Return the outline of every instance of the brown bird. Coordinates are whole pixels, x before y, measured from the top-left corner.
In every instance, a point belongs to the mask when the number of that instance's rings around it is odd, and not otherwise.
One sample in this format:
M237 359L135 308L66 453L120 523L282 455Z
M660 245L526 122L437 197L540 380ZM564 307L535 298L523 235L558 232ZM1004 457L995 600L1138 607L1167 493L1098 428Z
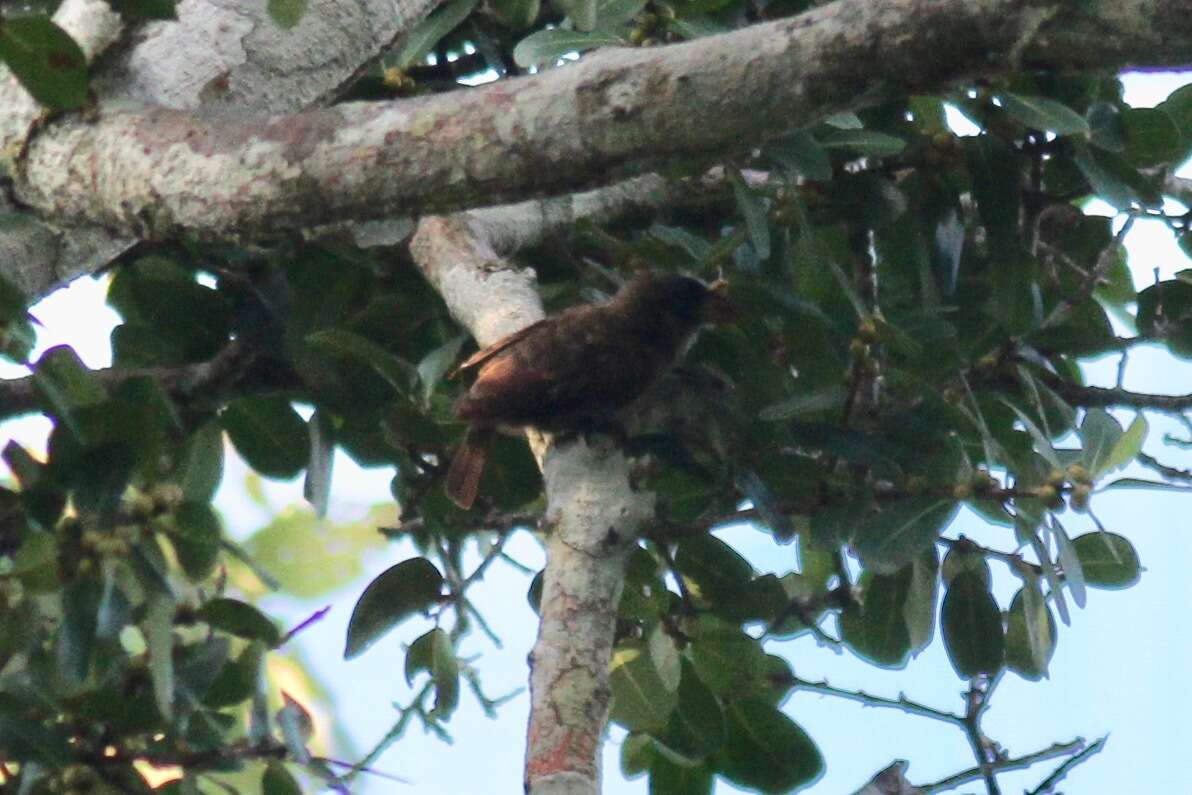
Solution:
M675 362L686 343L703 322L733 318L735 310L723 294L725 283L721 280L710 287L689 276L640 272L606 303L571 307L503 338L466 359L453 373L479 368L477 379L455 406L456 415L469 423L469 430L450 467L445 482L446 493L458 506L469 510L476 497L490 442L496 429L534 427L547 432L580 432L609 426L619 411L635 400Z

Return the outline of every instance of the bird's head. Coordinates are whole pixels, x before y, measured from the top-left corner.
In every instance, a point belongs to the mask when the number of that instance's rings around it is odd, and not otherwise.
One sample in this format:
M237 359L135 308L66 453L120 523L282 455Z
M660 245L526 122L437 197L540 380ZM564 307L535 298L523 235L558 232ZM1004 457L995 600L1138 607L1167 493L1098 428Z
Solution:
M642 272L638 273L621 291L615 299L646 317L668 316L680 325L693 329L704 322L730 322L740 317L737 309L727 296L727 282L720 278L710 286L699 280L682 274Z

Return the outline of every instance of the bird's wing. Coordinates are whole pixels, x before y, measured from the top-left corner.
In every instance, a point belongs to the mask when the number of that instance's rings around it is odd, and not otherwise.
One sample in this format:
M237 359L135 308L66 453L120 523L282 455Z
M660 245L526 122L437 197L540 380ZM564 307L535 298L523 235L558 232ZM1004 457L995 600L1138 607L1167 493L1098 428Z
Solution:
M460 373L480 366L505 349L523 339L546 324L547 319L542 319L520 330L507 335L486 347L476 352L449 372L448 378L453 378Z

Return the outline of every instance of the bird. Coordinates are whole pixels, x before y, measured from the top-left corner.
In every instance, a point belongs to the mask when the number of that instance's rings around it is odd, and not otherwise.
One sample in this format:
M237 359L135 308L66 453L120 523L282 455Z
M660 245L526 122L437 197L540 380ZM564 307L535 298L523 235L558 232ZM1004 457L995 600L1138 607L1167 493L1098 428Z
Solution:
M707 322L726 322L736 317L736 310L725 294L728 286L722 278L710 285L687 275L639 270L608 302L572 306L500 339L464 360L450 375L476 370L477 378L454 406L455 415L469 426L444 479L447 496L462 509L469 510L476 498L490 443L498 430L515 430L533 427L548 433L577 433L615 428L617 415L632 403L675 363L699 327Z

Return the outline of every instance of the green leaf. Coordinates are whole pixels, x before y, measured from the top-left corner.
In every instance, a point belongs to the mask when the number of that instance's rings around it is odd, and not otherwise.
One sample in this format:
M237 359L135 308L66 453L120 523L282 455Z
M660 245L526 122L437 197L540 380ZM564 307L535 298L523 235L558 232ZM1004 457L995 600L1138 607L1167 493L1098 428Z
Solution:
M762 200L751 191L738 171L734 169L731 173L734 194L739 212L744 219L749 233L751 242L760 261L768 259L770 254L770 234L767 209Z
M552 64L566 54L574 52L582 52L600 47L622 45L626 43L620 36L601 32L586 33L555 28L537 31L522 39L513 50L514 62L525 69L542 64Z
M675 690L679 687L681 674L681 657L676 641L663 622L658 622L649 633L647 640L647 647L655 670L666 688L670 690Z
M834 411L843 406L846 396L846 389L841 384L833 384L805 394L801 394L779 403L762 408L758 413L758 418L764 422L783 421L811 414Z
M173 651L174 647L173 625L176 609L175 601L167 595L156 595L149 600L145 617L141 625L149 656L149 671L156 705L162 717L168 721L172 720L173 711L174 677Z
M800 131L767 145L764 150L765 154L784 168L793 173L814 181L827 182L833 178L833 171L830 159L826 151L812 135L806 132Z
M267 7L269 15L278 26L287 29L295 27L307 11L307 0L269 0Z
M596 0L555 0L556 5L565 12L576 30L587 32L592 31L597 23L598 5Z
M1102 531L1079 536L1071 541L1080 560L1086 584L1092 587L1115 589L1128 587L1136 583L1140 577L1141 567L1136 551L1128 539L1120 535Z
M172 20L177 18L176 11L177 0L108 0L110 6L124 16L142 19Z
M275 760L270 760L267 764L262 776L261 787L262 795L302 795L302 791L297 782L282 762Z
M880 572L888 573L896 571L929 548L958 511L958 503L929 496L896 499L883 504L880 511L866 513L853 534L854 547L867 568Z
M520 31L532 26L541 11L541 0L494 0L491 7L495 13L505 25L515 31Z
M351 659L361 654L392 628L413 614L429 607L438 600L443 580L442 576L429 560L420 557L406 560L386 570L368 585L355 606L349 622L344 657Z
M675 558L676 568L698 597L716 603L730 598L748 585L753 575L753 567L732 547L710 533L683 540L678 547Z
M1064 581L1073 597L1073 601L1082 609L1086 603L1086 591L1083 570L1078 554L1072 542L1064 529L1053 515L1052 520L1052 531L1056 538L1058 562L1063 569Z
M1006 646L1006 666L1028 680L1036 681L1046 676L1049 663L1056 647L1057 629L1053 617L1036 580L1031 578L1013 598L1007 617Z
M941 613L941 628L948 657L959 677L966 679L981 674L995 674L1003 667L1005 648L1001 612L987 586L978 575L965 570L952 579L944 598Z
M422 387L422 398L425 405L429 405L431 397L445 374L452 368L466 339L466 335L461 334L454 337L425 356L416 367Z
M650 767L649 786L649 795L712 795L715 777L707 765L680 764L659 753L654 756Z
M1083 145L1076 148L1074 161L1087 180L1096 195L1119 210L1128 211L1135 202L1148 207L1159 206L1163 200L1156 181L1144 175L1118 155L1096 147Z
M1059 136L1079 134L1088 135L1091 131L1085 119L1066 105L1046 97L1006 93L1001 96L1002 106L1009 116L1029 128L1052 132Z
M614 651L610 667L609 682L613 697L610 713L610 719L629 729L657 733L665 726L677 701L677 692L667 687L655 668L649 652L642 644L621 644Z
M1192 358L1192 285L1182 280L1167 280L1151 286L1138 293L1137 326L1141 336L1166 342L1172 353L1184 359Z
M858 129L839 129L820 136L820 145L825 149L848 150L858 155L879 158L897 155L906 148L906 143L903 139L887 134L870 130Z
M176 529L171 538L181 566L188 577L193 581L202 580L211 573L217 563L222 536L221 523L209 503L188 502L179 506L174 515Z
M58 635L58 669L70 682L77 684L86 679L90 668L97 631L97 607L101 597L101 583L92 576L78 576L61 590L62 619Z
M937 549L933 546L911 563L910 581L907 588L906 600L903 606L903 617L905 621L912 653L917 654L929 645L934 633L934 629L939 581L939 562Z
M1123 154L1132 165L1143 168L1166 164L1176 164L1182 157L1185 148L1182 144L1180 128L1175 121L1162 107L1150 108L1135 108L1127 107L1122 110L1120 118L1126 146Z
M287 693L283 691L284 706L277 713L276 720L282 731L283 742L293 761L303 764L310 764L311 756L305 745L313 735L313 719L307 710Z
M262 664L267 647L264 643L258 641L247 644L235 660L225 664L203 694L202 699L204 705L215 708L227 707L243 703L254 696L258 692Z
M223 432L218 422L211 421L202 425L194 432L186 443L177 465L175 477L187 501L202 503L210 502L223 478Z
M688 758L702 758L710 755L720 748L725 738L725 722L722 708L712 691L701 681L690 661L683 659L678 691L678 700L665 732L659 739L667 747Z
M822 756L812 740L801 727L769 703L758 699L747 699L731 703L726 710L726 740L720 756L722 762L720 768L724 776L734 783L766 793L785 793L814 780L824 768Z
M0 56L23 87L40 103L56 110L67 110L79 107L88 100L88 75L85 55L74 40L49 17L32 15L19 17L10 17L0 20Z
M896 573L888 575L880 574L872 575L864 585L863 606L849 605L840 617L842 639L858 655L882 667L902 667L906 663L911 647L905 613L913 566L906 566Z
M404 395L410 393L418 379L418 373L411 365L374 342L357 334L339 329L329 329L311 334L306 339L307 343L316 348L357 360L368 365L380 376L399 394Z
M1115 450L1123 438L1123 430L1115 418L1103 409L1089 409L1078 432L1083 446L1081 460L1093 478L1098 477L1118 465L1113 464Z
M281 634L275 624L257 608L247 603L231 598L217 598L209 601L198 611L197 617L212 627L249 640L259 640L269 647L276 647L281 639Z
M403 69L422 61L440 40L461 24L470 15L477 5L478 0L452 0L435 11L414 27L403 37L400 44L391 58L394 65Z
M315 510L316 514L321 518L325 516L330 495L335 447L331 420L323 410L316 410L308 423L311 454L304 483L303 492L305 498Z
M54 415L63 421L82 442L86 443L85 428L79 419L78 410L90 406L98 405L106 399L106 393L102 385L82 362L72 348L65 346L56 346L44 352L33 369L33 383L41 397L43 406Z
M992 237L1003 243L1017 240L1019 225L1022 192L1020 185L1021 176L1014 150L1000 138L986 135L965 138L963 144L971 177L973 194L984 226Z
M236 449L252 468L266 476L280 478L290 478L298 474L308 463L310 456L310 444L306 424L285 398L268 396L244 398L231 402L221 415L222 423Z
M459 664L449 635L440 628L435 628L421 636L412 643L407 651L405 661L405 677L408 684L412 684L415 676L419 671L425 671L430 674L435 686L436 697L433 713L436 717L444 718L449 717L459 703Z

